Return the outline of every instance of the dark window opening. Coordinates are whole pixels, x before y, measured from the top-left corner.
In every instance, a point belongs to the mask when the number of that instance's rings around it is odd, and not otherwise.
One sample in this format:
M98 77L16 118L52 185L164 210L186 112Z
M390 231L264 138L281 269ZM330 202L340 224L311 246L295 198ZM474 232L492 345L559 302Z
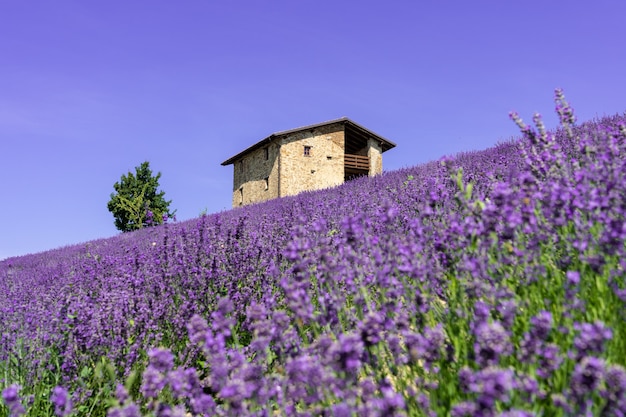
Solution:
M311 156L311 146L304 146L304 156Z
M269 149L267 146L264 150L264 154L265 160L269 160Z

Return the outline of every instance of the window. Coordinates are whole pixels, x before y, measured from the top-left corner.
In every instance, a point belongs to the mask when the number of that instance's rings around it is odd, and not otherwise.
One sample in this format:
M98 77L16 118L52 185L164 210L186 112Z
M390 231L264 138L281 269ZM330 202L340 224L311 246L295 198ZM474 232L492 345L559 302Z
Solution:
M269 160L269 147L266 147L264 150L264 156L266 161Z
M311 146L304 146L304 156L311 156Z
M264 180L265 191L268 191L269 187L269 177L265 177Z

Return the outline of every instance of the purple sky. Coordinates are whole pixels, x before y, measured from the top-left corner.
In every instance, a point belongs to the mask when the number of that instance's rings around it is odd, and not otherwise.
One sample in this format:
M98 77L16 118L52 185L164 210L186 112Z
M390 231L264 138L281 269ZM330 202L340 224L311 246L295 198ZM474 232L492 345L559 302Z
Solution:
M518 134L516 126L508 119L508 111L517 110L528 123L537 110L551 129L557 124L553 109L553 89L562 86L580 121L626 111L626 4L623 0L575 1L307 1L68 1L2 1L0 13L0 259L118 234L106 206L116 180L145 160L162 173L161 184L180 221L231 208L232 166L222 167L220 163L271 133L346 116L399 145L384 155L384 170L393 170L469 150L484 149Z

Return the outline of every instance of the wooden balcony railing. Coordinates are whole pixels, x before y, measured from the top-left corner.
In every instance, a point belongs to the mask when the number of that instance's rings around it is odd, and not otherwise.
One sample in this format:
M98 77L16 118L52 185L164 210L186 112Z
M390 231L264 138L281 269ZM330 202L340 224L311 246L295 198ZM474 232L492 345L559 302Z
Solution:
M364 170L369 170L369 157L360 155L344 154L344 164L345 168L348 168Z

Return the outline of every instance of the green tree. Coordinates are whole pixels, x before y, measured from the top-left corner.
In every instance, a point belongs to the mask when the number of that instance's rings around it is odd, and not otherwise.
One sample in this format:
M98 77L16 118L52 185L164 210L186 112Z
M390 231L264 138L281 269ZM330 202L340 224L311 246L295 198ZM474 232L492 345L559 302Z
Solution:
M136 174L130 172L126 175L122 175L120 182L114 184L115 193L111 193L111 198L107 205L108 209L114 216L116 228L123 232L127 232L162 223L173 217L175 210L170 212L169 206L172 202L164 199L165 192L157 190L159 186L160 172L153 176L147 161L135 168Z

